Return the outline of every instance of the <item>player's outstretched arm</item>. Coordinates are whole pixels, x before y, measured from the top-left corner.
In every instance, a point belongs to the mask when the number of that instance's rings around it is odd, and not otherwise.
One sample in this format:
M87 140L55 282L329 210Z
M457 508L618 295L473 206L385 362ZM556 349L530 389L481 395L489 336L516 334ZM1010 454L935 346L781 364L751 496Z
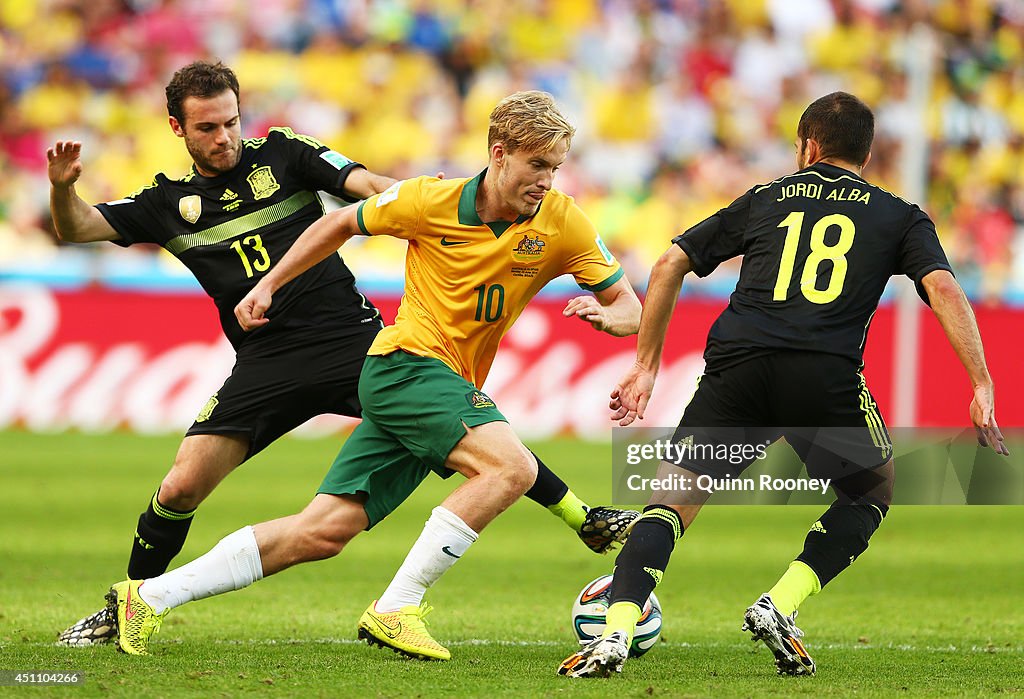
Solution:
M979 444L990 447L999 454L1009 455L995 418L994 397L994 385L986 364L982 342L974 313L960 286L951 273L945 270L936 270L926 275L921 282L927 294L930 305L946 336L967 372L975 394L970 405L970 415L977 434Z
M398 181L393 178L375 173L362 168L358 168L351 171L345 180L344 187L347 194L361 199L365 199L372 195L382 193ZM441 171L434 175L439 179L445 179L445 173Z
M612 411L612 418L624 426L630 424L636 419L643 419L645 410L652 394L655 378L659 369L667 330L682 286L683 278L692 268L689 258L678 246L673 245L661 257L652 269L640 322L636 361L612 392L609 406Z
M344 183L345 192L350 195L361 199L365 199L375 194L382 193L398 180L375 173L363 168L355 168L348 175Z
M575 316L589 323L597 330L619 337L635 334L638 330L641 312L641 304L628 280L623 276L612 285L591 295L583 295L570 299L563 311L563 316L570 317Z
M357 218L357 206L349 206L324 215L304 231L286 253L236 306L234 312L241 327L247 331L261 326L270 321L264 315L271 305L273 293L290 281L334 253L353 236L359 233Z
M72 242L87 242L116 240L120 237L99 211L80 198L75 191L75 184L82 173L81 150L81 143L72 141L58 141L47 150L48 174L51 183L50 198L50 208L56 231L61 240Z

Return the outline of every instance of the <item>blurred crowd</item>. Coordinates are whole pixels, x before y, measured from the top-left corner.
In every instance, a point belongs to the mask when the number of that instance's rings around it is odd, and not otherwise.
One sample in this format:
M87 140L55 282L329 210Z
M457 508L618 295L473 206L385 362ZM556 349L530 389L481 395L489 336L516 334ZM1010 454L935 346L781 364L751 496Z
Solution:
M854 92L875 109L876 142L866 178L894 192L919 201L935 220L958 275L975 298L985 302L1024 300L1024 3L1015 0L314 0L0 0L0 269L64 254L51 233L44 151L56 139L82 140L85 171L78 192L90 202L120 198L150 181L156 171L184 175L191 161L167 125L163 87L176 68L198 58L220 58L236 70L242 84L243 135L261 137L269 126L284 125L314 136L373 170L399 178L443 170L450 176L473 175L485 164L487 116L497 99L517 89L541 88L554 94L579 131L555 186L575 196L639 283L672 237L754 185L794 169L793 139L799 114L810 100L836 89ZM400 275L402 247L368 242L348 258L358 274ZM921 176L908 176L907 143L924 143ZM931 77L922 102L908 73L915 60Z

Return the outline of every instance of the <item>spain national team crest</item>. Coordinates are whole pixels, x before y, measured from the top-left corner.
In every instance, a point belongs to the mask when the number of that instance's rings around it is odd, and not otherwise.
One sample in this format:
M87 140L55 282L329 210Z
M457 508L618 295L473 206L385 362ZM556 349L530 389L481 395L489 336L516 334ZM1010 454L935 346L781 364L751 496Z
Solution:
M212 413L219 403L218 394L214 393L196 417L195 422L204 422L208 420Z
M200 195L191 195L183 197L179 200L179 212L183 219L189 223L193 224L200 218L202 206Z
M467 394L466 393L466 398L470 405L474 408L480 409L496 407L494 402L484 393L478 390L474 390Z
M512 258L517 262L527 264L538 262L544 254L547 243L542 234L534 232L527 231L516 243L512 250Z
M280 187L273 174L270 166L264 166L256 169L247 176L247 180L253 192L254 199L258 200L270 196L280 189Z

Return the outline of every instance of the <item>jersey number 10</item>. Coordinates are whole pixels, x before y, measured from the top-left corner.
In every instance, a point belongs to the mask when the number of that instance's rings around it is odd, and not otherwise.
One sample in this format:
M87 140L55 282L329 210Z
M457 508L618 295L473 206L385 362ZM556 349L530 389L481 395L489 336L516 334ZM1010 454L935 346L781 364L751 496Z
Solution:
M485 284L474 288L473 291L477 292L477 303L475 316L475 320L479 322L483 320L489 323L498 320L501 316L503 311L505 296L505 290L501 284L495 284L488 286Z
M827 304L835 301L842 292L848 268L846 255L852 247L855 235L855 223L844 214L830 214L817 221L811 229L810 238L810 253L806 258L800 280L800 290L807 300L816 304ZM801 230L806 212L798 211L789 214L777 227L787 229L777 280L774 288L773 301L783 301L787 299L789 287L793 276ZM832 269L827 288L819 290L816 286L819 266L826 260L832 262ZM839 240L833 245L825 244L825 234L830 226L839 226Z

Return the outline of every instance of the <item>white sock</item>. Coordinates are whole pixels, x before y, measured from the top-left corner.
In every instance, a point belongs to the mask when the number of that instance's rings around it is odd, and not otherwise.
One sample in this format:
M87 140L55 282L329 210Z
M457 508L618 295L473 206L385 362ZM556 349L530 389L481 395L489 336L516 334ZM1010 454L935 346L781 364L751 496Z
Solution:
M210 551L197 559L155 578L148 579L139 587L139 595L158 613L190 602L226 592L243 588L263 578L263 572L259 550L252 527L248 526L225 537Z
M421 534L393 579L377 603L376 610L383 612L396 611L406 606L419 606L426 592L466 551L479 536L460 517L443 507L437 506L427 521Z

